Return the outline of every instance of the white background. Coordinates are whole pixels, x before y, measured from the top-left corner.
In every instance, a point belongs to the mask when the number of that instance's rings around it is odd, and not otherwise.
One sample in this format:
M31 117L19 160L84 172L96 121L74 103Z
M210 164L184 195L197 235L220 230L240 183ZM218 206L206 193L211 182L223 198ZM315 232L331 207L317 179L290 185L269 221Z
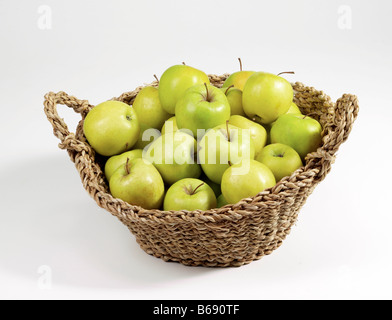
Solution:
M386 299L392 298L391 201L391 66L392 45L390 34L392 29L390 1L317 0L277 1L186 1L182 0L106 1L0 0L0 151L0 298L7 299ZM237 57L242 57L245 69L275 72L294 70L296 75L286 75L289 81L299 81L323 90L336 101L344 92L359 95L360 115L348 140L341 148L331 173L310 197L300 214L298 222L281 248L269 256L240 268L218 269L192 268L173 263L167 263L146 254L137 245L133 236L117 219L98 207L83 188L78 175L66 152L57 148L58 141L52 134L52 129L43 112L43 95L50 91L63 91L96 104L153 81L153 74L161 75L166 68L183 61L208 73L221 74L238 70ZM47 5L52 12L51 28L43 31L42 8ZM60 112L73 130L80 118L63 107ZM42 287L42 266L48 266L52 273L51 289ZM352 21L346 20L347 8L351 10Z

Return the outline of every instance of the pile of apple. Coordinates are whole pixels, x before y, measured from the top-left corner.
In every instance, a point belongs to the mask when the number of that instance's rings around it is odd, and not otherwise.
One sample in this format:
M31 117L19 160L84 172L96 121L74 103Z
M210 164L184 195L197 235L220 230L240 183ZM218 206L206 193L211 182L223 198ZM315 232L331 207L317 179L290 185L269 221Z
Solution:
M307 154L316 150L322 144L321 125L316 120L304 115L293 101L293 90L291 84L280 75L262 72L239 71L230 75L221 88L213 86L204 72L184 64L169 67L160 78L158 88L150 86L143 88L137 95L132 106L118 101L108 101L94 107L85 118L83 129L87 140L95 151L106 158L105 173L112 196L146 209L181 210L207 210L238 202L242 199L252 197L266 189L273 187L280 180L302 167Z

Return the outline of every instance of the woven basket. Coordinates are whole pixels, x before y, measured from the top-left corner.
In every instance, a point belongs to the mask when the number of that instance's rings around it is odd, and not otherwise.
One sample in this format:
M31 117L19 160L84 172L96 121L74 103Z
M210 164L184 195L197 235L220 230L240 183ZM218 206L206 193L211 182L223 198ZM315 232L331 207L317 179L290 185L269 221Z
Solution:
M207 211L186 211L168 212L157 210L146 210L112 197L103 171L104 159L95 153L84 137L83 130L83 121L88 113L93 107L88 101L76 99L63 92L46 94L44 104L45 112L54 130L54 134L61 142L58 147L67 150L79 173L84 187L97 204L112 214L128 227L144 251L165 261L174 261L191 266L226 267L238 267L249 263L271 253L280 246L296 221L299 211L318 183L322 181L329 172L339 146L347 139L359 110L356 96L346 94L335 103L324 93L298 83L293 84L295 101L303 113L317 119L323 127L323 144L317 151L308 155L305 166L299 169L289 177L284 178L274 188L263 191L253 198L244 199L237 204ZM57 104L69 106L82 117L75 134L68 131L67 125L57 113ZM142 86L115 99L131 105ZM220 76L210 75L211 83L220 88L229 75ZM155 82L150 85L155 87L159 84Z

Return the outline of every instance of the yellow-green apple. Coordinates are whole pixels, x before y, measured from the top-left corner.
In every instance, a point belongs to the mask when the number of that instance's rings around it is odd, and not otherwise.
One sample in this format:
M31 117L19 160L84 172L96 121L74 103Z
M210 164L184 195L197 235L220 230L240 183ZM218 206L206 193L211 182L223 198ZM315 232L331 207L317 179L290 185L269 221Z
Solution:
M293 102L292 103L289 109L285 114L295 114L300 115L302 114L300 110L297 105ZM264 125L264 127L269 127L269 131L270 130L276 121L273 122L267 125Z
M290 114L286 114L279 117L272 127L271 132L271 143L282 143L291 146L300 156L303 161L307 154L316 151L321 146L322 140L322 127L318 121L310 117L301 115Z
M287 114L302 114L299 108L296 103L292 102L292 103L289 109L286 113Z
M245 84L249 77L255 73L254 71L243 71L242 68L242 63L241 59L238 59L240 63L240 71L231 74L226 80L222 86L226 88L232 86L242 91L244 88Z
M190 87L178 102L175 110L177 126L179 130L183 129L187 129L192 132L194 137L202 138L200 137L204 134L198 134L198 130L204 133L207 130L225 123L230 117L230 105L224 93L214 86L206 84Z
M184 95L185 91L191 87L199 84L210 83L208 76L202 71L186 65L176 65L167 69L163 74L160 79L158 88L160 101L163 108L167 112L171 114L175 114L175 108L178 100Z
M200 210L204 211L216 208L217 200L215 195L212 189L204 182L198 179L186 178L188 179L183 179L173 184L168 190L165 197L164 202L164 211L180 211L184 210L191 211Z
M176 121L176 117L174 116L167 120L166 120L161 130L162 135L166 134L167 133L173 133L177 131L178 131L177 123Z
M263 148L259 154L256 158L256 160L266 165L273 173L275 177L276 181L280 181L283 177L289 176L298 169L302 167L303 165L302 161L298 153L294 149L289 146L279 143L271 144Z
M225 171L222 180L222 194L228 203L236 203L245 198L253 197L264 190L275 186L276 182L275 178L271 170L265 165L255 160L244 160L239 163L231 166Z
M224 197L222 193L217 199L217 208L220 208L229 204L225 198Z
M137 95L133 103L133 107L138 117L139 123L144 125L148 128L154 128L160 130L165 122L167 120L172 116L165 111L162 107L160 102L158 89L154 87L149 86L142 89Z
M160 173L165 182L170 185L185 178L199 178L201 173L200 165L195 160L195 155L197 152L197 141L190 135L180 131L173 133L168 133L160 137L152 143L143 155L143 158L153 163Z
M108 159L105 165L105 169L104 169L107 180L110 181L110 178L119 167L125 165L126 162L137 158L142 158L143 150L139 149L133 149L135 150L128 151L119 155L113 156Z
M223 173L229 168L231 164L236 164L240 162L244 159L254 159L255 153L255 148L250 133L250 129L242 129L229 124L228 123L218 126L208 131L201 140L199 144L199 162L201 165L204 172L210 180L218 184L221 184Z
M246 115L243 109L242 100L242 91L236 88L232 87L227 87L229 88L221 88L222 92L224 92L230 105L231 113L231 115L237 115L246 116Z
M133 103L133 107L135 110L138 117L139 123L141 128L138 140L134 146L134 148L140 149L144 149L153 141L161 135L154 131L160 131L166 120L167 120L172 116L164 110L161 105L159 97L158 89L154 87L149 86L142 89L138 94L135 99ZM149 130L151 129L157 129L155 130Z
M116 101L107 101L96 106L88 113L84 121L83 129L85 136L89 143L96 152L104 156L108 157L122 153L131 149L135 144L139 136L140 131L140 127L137 115L134 109L130 106L122 102Z
M263 149L267 142L267 132L265 128L261 125L242 116L236 115L230 117L229 124L230 124L243 129L249 129L250 131L251 137L254 143L255 149L255 158L259 153L262 149Z
M285 79L279 76L273 74L262 72L257 72L250 77L246 83L243 92L243 107L245 112L249 118L263 124L269 124L273 122L281 115L285 114L289 109L293 100L293 89L290 83Z
M163 202L165 191L164 183L161 176L156 168L150 163L140 158L136 158L127 162L125 165L119 167L112 176L109 183L112 196L118 198L133 205L140 206L145 209L160 209Z

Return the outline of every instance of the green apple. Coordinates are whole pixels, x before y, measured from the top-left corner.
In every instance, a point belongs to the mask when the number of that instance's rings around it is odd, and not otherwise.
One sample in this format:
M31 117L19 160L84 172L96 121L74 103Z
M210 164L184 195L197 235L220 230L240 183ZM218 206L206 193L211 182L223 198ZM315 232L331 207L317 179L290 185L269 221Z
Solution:
M158 129L150 128L150 127L143 124L140 124L140 128L141 128L140 132L139 137L133 148L136 149L140 149L144 150L145 149L162 134L160 132Z
M159 86L158 88L160 101L163 109L167 112L171 114L175 114L175 108L178 100L184 95L185 91L191 87L196 85L200 85L205 83L209 84L210 82L208 76L204 72L189 66L185 65L176 65L167 69L163 74L159 82Z
M231 115L237 115L246 116L246 115L243 109L242 100L242 91L236 88L232 87L228 87L228 88L225 87L220 89L224 92L230 105L231 113Z
M201 169L199 164L195 160L195 155L197 151L197 141L190 135L180 131L173 133L168 133L160 137L152 143L143 156L143 158L153 163L160 173L165 182L170 185L185 178L199 178L201 174Z
M160 209L164 200L165 188L162 178L157 169L150 163L140 158L137 158L132 160L127 161L125 165L119 167L112 176L109 184L111 193L113 197L118 198L133 205L139 206L145 209Z
M229 204L225 198L224 197L222 193L217 199L217 208L221 208Z
M224 93L214 86L206 84L190 87L178 102L175 110L177 125L179 129L187 129L191 131L194 137L202 138L200 134L198 134L198 130L203 130L205 131L225 123L230 117L230 105Z
M300 156L303 161L307 154L315 151L322 145L322 127L318 121L310 117L301 115L289 114L281 115L271 128L271 143L281 143L292 147Z
M231 74L226 80L223 85L224 88L227 88L233 86L238 89L242 91L244 88L246 82L249 78L249 77L255 73L254 71L243 71L242 66L242 62L240 58L239 59L240 67L240 71Z
M287 114L295 114L300 115L302 114L300 110L297 105L296 105L293 101L289 109L286 113ZM272 127L276 122L277 121L271 122L273 123L263 125L263 126L267 131L267 144L271 144L271 140L270 133Z
M172 117L166 121L165 122L161 130L162 135L166 134L167 133L173 133L177 131L178 131L178 125L177 127L176 117L174 116Z
M259 154L256 158L256 160L266 165L273 173L275 177L276 181L280 181L283 177L289 176L298 169L302 167L303 165L302 161L298 153L294 149L289 146L279 143L271 144L265 147Z
M139 136L140 131L140 127L137 115L134 109L130 106L122 102L116 101L107 101L96 106L88 113L84 121L83 130L86 138L93 149L100 154L108 157L120 154L131 149L135 144Z
M217 202L216 196L211 188L204 182L198 179L186 178L188 179L183 179L173 184L168 190L165 197L164 202L164 211L180 211L184 210L191 211L200 210L204 211L216 208Z
M298 106L293 102L292 102L290 107L286 114L300 114L300 115L302 114Z
M137 95L133 103L133 107L138 117L139 123L147 128L161 129L165 122L167 120L172 116L165 111L162 107L160 102L158 89L154 87L149 86L142 89Z
M224 173L222 180L222 193L225 199L230 203L237 203L243 199L253 197L264 190L275 186L276 182L274 175L270 169L265 165L255 160L244 160L240 163L230 166Z
M255 153L255 148L250 134L250 130L246 129L242 129L229 124L228 123L218 126L208 131L201 140L199 146L199 162L201 165L204 172L210 180L218 184L221 184L223 174L230 166L230 164L235 164L240 162L244 159L254 159Z
M119 167L125 165L126 162L137 158L142 158L143 150L139 149L135 149L124 153L119 155L113 156L108 159L105 165L105 169L104 169L107 180L110 181L110 178Z
M267 132L265 128L261 125L242 116L236 115L230 117L229 124L230 124L243 129L249 129L250 131L251 137L254 143L255 149L255 158L259 153L262 149L263 149L267 142Z
M290 83L282 77L273 74L262 72L257 72L250 77L246 83L243 92L243 107L245 112L249 118L263 124L269 124L273 122L281 115L285 114L289 109L293 100L293 89Z

